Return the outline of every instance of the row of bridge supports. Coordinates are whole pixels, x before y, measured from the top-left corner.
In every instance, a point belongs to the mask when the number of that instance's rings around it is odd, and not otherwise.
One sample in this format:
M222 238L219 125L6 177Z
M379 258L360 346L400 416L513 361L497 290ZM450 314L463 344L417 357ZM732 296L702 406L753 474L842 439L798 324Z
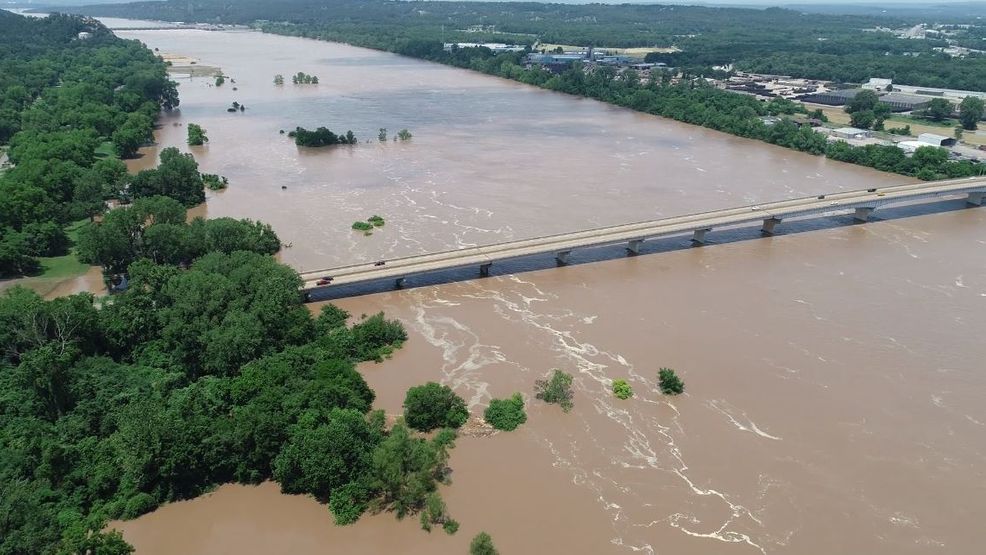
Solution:
M782 218L771 217L763 220L761 232L766 235L773 235L777 225L782 222ZM876 207L859 207L854 209L853 218L857 221L866 222ZM706 234L712 231L712 227L693 230L691 241L696 244L701 245L706 243ZM982 192L973 192L968 194L967 203L971 205L982 206L986 198L986 191ZM632 255L639 255L644 239L632 239L627 242L626 251ZM558 251L555 255L558 264L563 265L568 264L572 250ZM480 275L487 278L490 274L492 263L480 264ZM404 283L405 278L401 277L396 280L396 287L401 288Z

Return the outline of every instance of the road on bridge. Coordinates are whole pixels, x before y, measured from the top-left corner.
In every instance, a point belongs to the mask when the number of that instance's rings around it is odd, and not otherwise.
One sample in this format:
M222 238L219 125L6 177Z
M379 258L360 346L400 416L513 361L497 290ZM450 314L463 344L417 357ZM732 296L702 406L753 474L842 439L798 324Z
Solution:
M567 262L569 253L575 249L625 243L629 252L636 253L644 240L691 233L693 242L703 243L707 233L715 229L761 222L764 234L773 233L775 226L785 219L841 212L852 211L857 220L865 221L874 209L890 204L946 199L964 195L970 204L981 205L986 191L986 178L967 178L957 180L929 182L856 191L842 192L680 216L480 246L306 272L300 274L305 292L320 288L390 279L399 287L407 276L478 265L481 275L487 275L493 262L534 255L552 253L563 263Z

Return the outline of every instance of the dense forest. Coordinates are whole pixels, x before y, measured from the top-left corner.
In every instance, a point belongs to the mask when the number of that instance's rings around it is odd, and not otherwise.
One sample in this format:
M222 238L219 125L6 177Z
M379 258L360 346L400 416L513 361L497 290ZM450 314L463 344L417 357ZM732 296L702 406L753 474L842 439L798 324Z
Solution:
M140 145L149 140L160 108L173 108L179 102L174 84L167 77L165 64L138 42L120 40L95 20L57 15L42 19L20 17L0 9L0 145L8 144L8 157L13 166L0 176L0 276L37 272L37 257L65 254L70 245L64 229L68 223L98 215L105 210L105 199L118 196L127 185L126 168L117 156L132 156Z
M360 0L289 0L273 3L260 0L223 1L219 0L170 1L84 7L85 13L170 20L253 24L257 22L266 30L326 39L397 52L413 41L462 42L495 41L530 45L538 43L607 47L676 47L681 51L667 56L669 64L698 72L716 65L732 64L738 69L860 83L870 77L887 77L903 84L971 89L981 89L986 81L986 57L953 58L933 50L947 44L941 39L914 40L900 39L889 33L863 32L863 28L908 26L918 21L889 16L808 14L789 9L752 9L691 6L574 4ZM981 27L965 31L971 37Z
M364 511L392 511L399 517L419 513L425 530L439 524L450 534L457 529L436 489L449 476L447 461L457 433L446 428L425 439L399 420L387 426L383 413L370 411L375 395L355 368L355 362L384 359L407 338L402 325L379 314L350 323L350 315L329 304L315 318L302 303L298 273L268 256L281 248L275 232L263 223L225 218L187 221L186 208L203 201L205 182L192 156L165 148L158 167L130 176L116 157L97 158L96 147L125 127L135 113L152 121L160 108L177 105L174 85L167 80L163 64L139 43L117 40L96 22L61 16L32 20L0 13L5 48L3 90L11 126L10 154L16 166L2 177L5 233L28 235L35 223L56 235L71 218L99 215L81 229L76 251L81 259L128 277L126 290L100 300L87 293L47 301L25 288L13 287L0 295L0 555L65 554L122 555L133 551L118 533L104 530L108 519L136 517L166 502L195 496L225 482L276 480L285 492L310 494L327 505L338 524L354 522ZM107 197L133 198L133 202L105 211Z

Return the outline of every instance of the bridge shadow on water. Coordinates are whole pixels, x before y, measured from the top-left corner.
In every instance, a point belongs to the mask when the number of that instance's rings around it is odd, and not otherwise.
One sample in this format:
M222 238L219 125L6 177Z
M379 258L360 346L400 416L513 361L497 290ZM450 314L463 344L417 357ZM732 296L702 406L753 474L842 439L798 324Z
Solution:
M703 245L691 242L691 234L644 240L638 254L629 254L624 243L572 250L567 264L562 265L549 253L528 256L492 263L490 277L525 273L564 266L569 267L640 256L646 256L691 248L711 249L712 254L717 246L744 241L767 239L771 236L762 233L759 226L742 226L717 229L709 232ZM902 220L941 213L980 209L986 213L986 207L968 206L964 199L929 202L883 208L872 213L868 222L855 221L851 213L786 220L777 225L773 236L787 236L886 221ZM398 290L393 279L384 279L370 282L326 287L310 291L307 302L321 302ZM407 276L400 290L418 288L477 279L489 279L481 275L478 265Z

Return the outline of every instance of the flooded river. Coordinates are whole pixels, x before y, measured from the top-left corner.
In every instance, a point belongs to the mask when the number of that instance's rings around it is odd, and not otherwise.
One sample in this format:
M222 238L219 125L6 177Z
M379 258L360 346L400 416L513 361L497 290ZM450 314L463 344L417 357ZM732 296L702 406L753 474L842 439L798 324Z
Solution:
M846 215L782 224L770 239L748 229L711 234L708 246L688 249L686 238L646 244L642 256L624 257L618 248L573 253L573 265L557 269L544 259L495 266L493 276L380 292L335 301L355 315L383 310L407 324L411 340L391 361L362 367L383 409L397 414L406 388L432 379L451 385L479 416L490 399L521 391L529 398L529 422L514 432L460 439L452 457L453 484L443 491L450 511L463 525L453 538L378 514L347 528L333 527L328 510L308 498L281 496L275 485L223 487L209 496L168 506L134 521L116 524L141 553L465 553L471 536L486 529L503 553L899 554L980 552L976 530L986 509L986 371L981 330L986 329L986 210L965 209L957 202L884 212L868 225L850 225ZM194 58L198 65L220 67L230 79L220 88L208 77L180 78L181 110L163 118L157 142L134 167L152 164L159 148L184 145L188 122L205 126L211 143L191 149L204 170L228 176L230 189L209 195L207 215L257 218L271 223L288 247L281 258L301 271L820 193L902 183L905 179L486 76L343 45L245 32L120 31L166 53ZM569 415L531 399L533 382L554 367L575 374L575 408ZM300 150L279 130L323 126L371 141L354 147ZM657 370L665 366L677 369L688 389L675 399L656 391ZM388 223L369 237L350 231L351 223L376 213ZM411 130L409 143L377 142L378 128ZM636 395L625 402L612 397L611 380L628 379ZM289 75L301 71L319 76L320 85L291 86ZM247 106L242 114L225 111L234 100ZM286 75L288 85L274 86L274 74Z

